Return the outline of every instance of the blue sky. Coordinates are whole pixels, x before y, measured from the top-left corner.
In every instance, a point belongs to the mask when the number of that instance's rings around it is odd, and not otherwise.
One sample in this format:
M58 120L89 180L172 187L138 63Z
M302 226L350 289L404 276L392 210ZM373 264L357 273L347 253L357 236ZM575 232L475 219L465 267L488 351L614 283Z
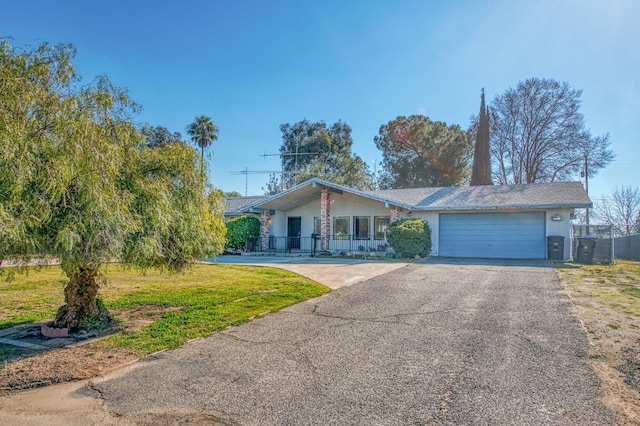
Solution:
M640 149L640 1L633 0L441 1L416 0L230 1L84 1L0 0L0 37L12 37L16 46L45 42L74 44L77 49L76 66L86 83L99 74L107 74L116 85L128 88L133 99L144 106L137 120L181 132L198 115L209 115L221 130L209 161L211 181L221 190L245 193L245 176L229 173L241 170L279 170L279 156L261 157L278 152L281 142L280 124L306 119L331 123L341 119L353 127L354 151L371 165L382 158L373 141L381 125L400 115L424 113L432 119L467 127L471 115L478 112L480 91L484 87L489 100L528 77L543 77L566 81L582 92L582 112L593 135L609 132L617 160L590 181L590 193L595 200L618 184L639 185ZM268 175L248 175L248 194L261 194Z

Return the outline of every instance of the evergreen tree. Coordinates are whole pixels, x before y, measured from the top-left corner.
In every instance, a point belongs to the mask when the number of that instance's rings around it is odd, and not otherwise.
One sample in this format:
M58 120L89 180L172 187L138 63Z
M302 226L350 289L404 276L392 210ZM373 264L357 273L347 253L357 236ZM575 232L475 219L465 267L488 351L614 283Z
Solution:
M489 132L489 118L487 109L485 105L485 99L484 90L482 88L480 112L476 137L471 181L470 186L487 185L492 185L490 155Z
M457 125L448 125L444 122L433 121L423 115L413 115L408 117L400 116L381 127L374 141L383 154L383 169L379 183L381 189L392 189L459 185L468 182L470 171L469 165L473 147L468 135Z

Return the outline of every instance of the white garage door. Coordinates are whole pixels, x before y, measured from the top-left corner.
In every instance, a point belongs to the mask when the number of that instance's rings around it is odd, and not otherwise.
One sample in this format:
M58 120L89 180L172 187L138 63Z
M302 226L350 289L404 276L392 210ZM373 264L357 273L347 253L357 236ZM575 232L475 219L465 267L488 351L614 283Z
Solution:
M522 212L520 213L486 213L440 214L439 227L439 255L446 257L471 257L517 259L546 258L545 235L545 212Z

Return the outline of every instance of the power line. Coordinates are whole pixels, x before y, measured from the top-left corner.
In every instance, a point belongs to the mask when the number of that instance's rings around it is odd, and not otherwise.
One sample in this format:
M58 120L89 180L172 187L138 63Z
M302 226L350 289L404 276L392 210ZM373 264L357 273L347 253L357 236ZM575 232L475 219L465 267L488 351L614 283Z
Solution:
M279 170L248 170L248 168L245 168L245 170L235 171L231 171L230 174L235 175L244 174L242 175L249 174L266 174L277 173L281 173L281 171ZM290 172L285 172L288 173Z

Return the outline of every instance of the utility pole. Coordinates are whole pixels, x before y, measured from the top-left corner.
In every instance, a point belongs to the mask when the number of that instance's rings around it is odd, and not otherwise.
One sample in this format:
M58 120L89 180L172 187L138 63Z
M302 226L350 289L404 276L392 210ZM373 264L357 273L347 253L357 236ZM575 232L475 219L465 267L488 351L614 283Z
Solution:
M245 196L248 196L248 167L245 167L244 173L245 175Z
M585 189L588 196L589 191L588 182L588 159L587 154L584 154L584 169L585 185ZM586 221L586 235L589 235L589 209L587 206L586 211L585 219Z

